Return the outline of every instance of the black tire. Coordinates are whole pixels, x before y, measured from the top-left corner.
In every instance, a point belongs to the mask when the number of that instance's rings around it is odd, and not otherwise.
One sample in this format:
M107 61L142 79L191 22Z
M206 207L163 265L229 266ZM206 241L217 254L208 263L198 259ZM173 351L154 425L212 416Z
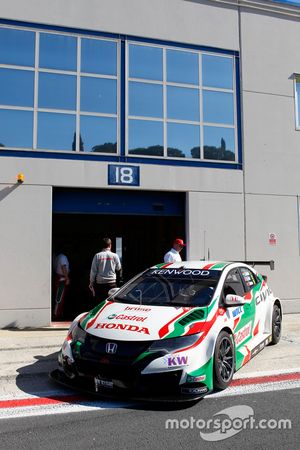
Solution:
M217 339L215 347L213 368L214 388L218 390L223 390L227 388L231 381L235 370L235 353L234 346L232 338L226 331L222 331L219 335Z
M275 345L279 342L281 337L282 323L282 318L281 311L278 305L275 304L273 307L272 320L272 339L270 343L270 345Z

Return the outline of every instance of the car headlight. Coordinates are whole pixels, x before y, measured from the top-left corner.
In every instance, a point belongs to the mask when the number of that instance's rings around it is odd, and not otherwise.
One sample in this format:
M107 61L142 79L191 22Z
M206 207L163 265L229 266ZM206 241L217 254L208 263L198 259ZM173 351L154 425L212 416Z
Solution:
M84 343L86 335L86 331L82 329L80 325L77 323L72 330L72 332L71 333L73 342L79 342Z
M165 351L166 354L176 351L186 347L189 347L196 343L202 333L196 333L198 334L193 334L191 335L173 338L163 340L155 341L152 343L148 350L150 352Z

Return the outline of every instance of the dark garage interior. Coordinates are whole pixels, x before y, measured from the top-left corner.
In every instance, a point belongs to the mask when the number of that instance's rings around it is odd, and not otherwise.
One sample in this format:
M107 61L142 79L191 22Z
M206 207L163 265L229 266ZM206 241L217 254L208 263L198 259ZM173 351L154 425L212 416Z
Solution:
M90 267L94 254L101 250L101 238L110 237L113 243L112 251L117 251L122 260L123 274L123 282L152 265L162 262L165 252L169 250L175 237L185 237L184 198L181 194L170 194L99 190L60 189L54 192L52 244L53 252L62 252L66 254L70 263L70 276L71 282L65 299L64 314L62 320L71 320L78 314L91 308L93 299L88 288ZM182 253L183 260L186 255Z

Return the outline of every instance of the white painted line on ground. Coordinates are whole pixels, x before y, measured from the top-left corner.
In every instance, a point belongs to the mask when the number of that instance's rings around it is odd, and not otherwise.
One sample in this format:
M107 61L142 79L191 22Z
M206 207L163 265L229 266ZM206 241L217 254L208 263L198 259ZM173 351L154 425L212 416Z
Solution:
M250 372L244 373L236 372L233 378L235 380L239 379L252 378L279 375L283 374L296 373L300 373L300 367L297 367L293 368L283 369L277 370L279 369L268 371L262 371Z
M292 380L294 381L273 382L269 383L248 385L240 386L228 387L226 390L219 392L207 395L204 399L213 399L222 397L239 395L254 394L262 392L267 392L284 390L300 388L300 380Z
M42 406L33 407L15 408L10 408L4 409L0 411L0 419L8 419L29 417L45 415L62 414L78 412L111 409L121 408L128 407L130 404L118 403L107 403L95 401L78 404L61 404Z

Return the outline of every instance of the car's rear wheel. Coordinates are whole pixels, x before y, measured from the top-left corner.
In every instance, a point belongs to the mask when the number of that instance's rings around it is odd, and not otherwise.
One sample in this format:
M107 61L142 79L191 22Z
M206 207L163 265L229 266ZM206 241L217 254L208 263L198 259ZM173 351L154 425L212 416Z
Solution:
M272 339L270 343L272 345L274 345L278 343L280 339L281 335L282 325L282 318L281 311L278 305L275 304L273 307L272 320Z
M235 362L234 345L231 337L226 331L222 331L219 335L216 342L214 356L214 388L220 390L226 389L232 379L234 372Z

